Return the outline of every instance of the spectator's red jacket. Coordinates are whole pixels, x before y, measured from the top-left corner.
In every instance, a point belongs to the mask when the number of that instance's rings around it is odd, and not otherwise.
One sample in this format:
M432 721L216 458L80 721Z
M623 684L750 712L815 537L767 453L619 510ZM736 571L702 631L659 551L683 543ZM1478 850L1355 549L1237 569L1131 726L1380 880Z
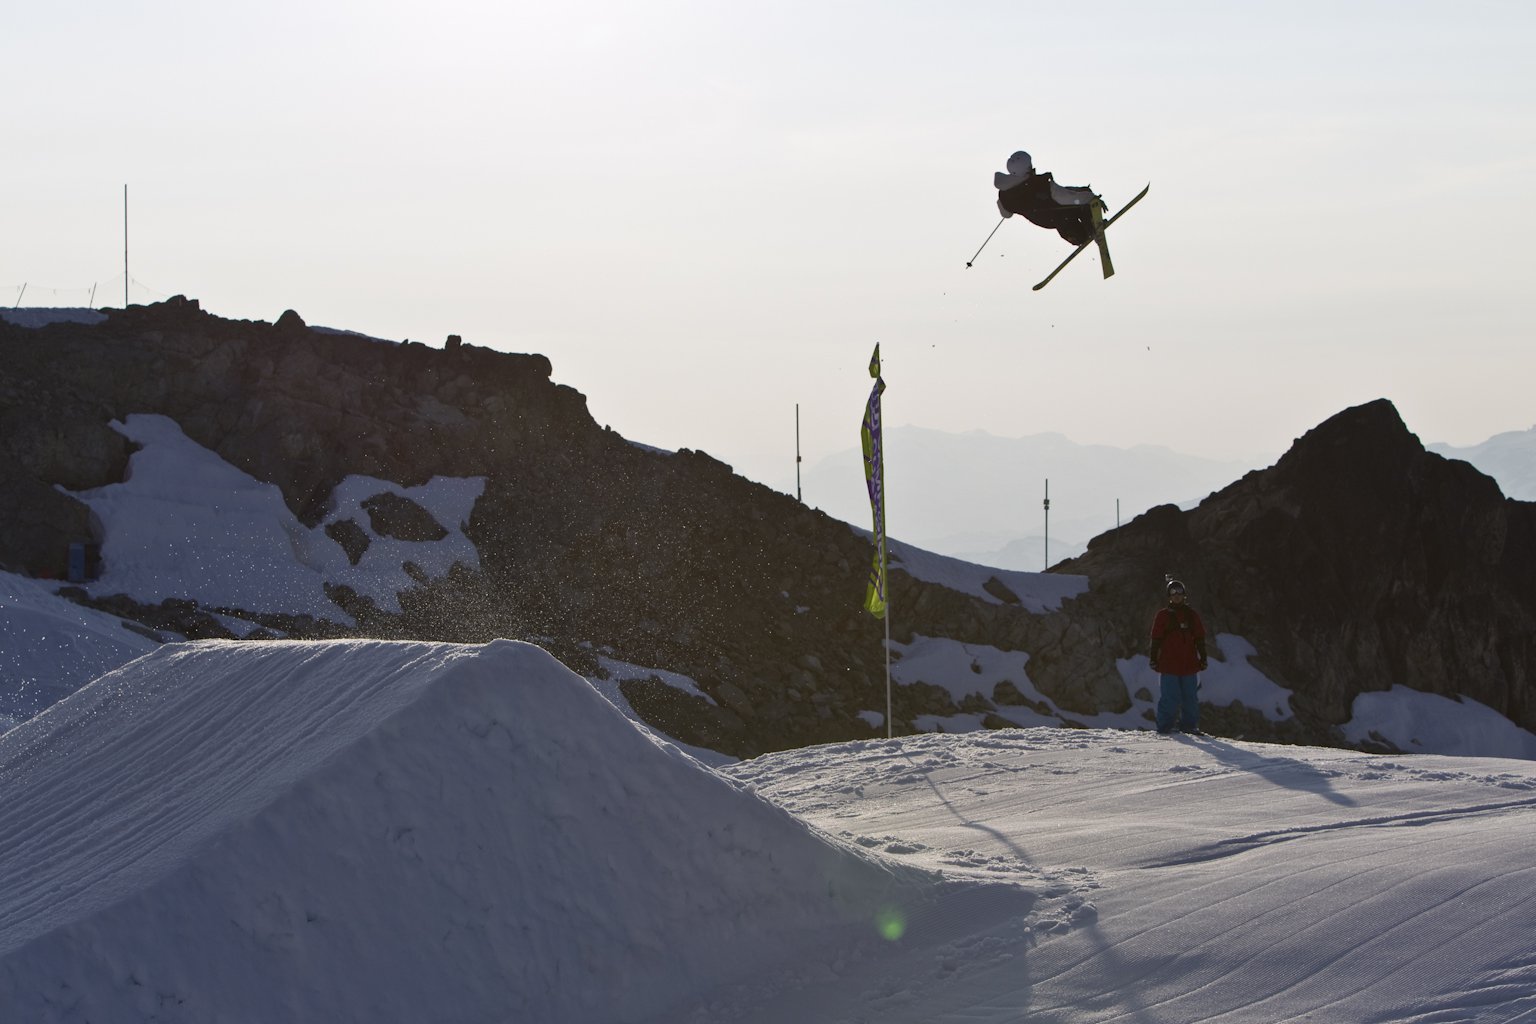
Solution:
M1204 627L1199 615L1191 607L1170 605L1158 611L1152 626L1149 656L1153 667L1161 673L1180 676L1193 675L1202 669L1206 660Z

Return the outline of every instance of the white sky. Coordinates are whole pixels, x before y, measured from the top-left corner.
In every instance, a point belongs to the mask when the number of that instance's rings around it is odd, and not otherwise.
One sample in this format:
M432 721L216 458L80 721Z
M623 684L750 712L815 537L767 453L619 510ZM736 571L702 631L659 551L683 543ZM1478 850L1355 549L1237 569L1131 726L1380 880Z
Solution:
M884 344L888 422L1016 436L1052 429L1083 443L1155 443L1219 459L1283 451L1294 437L1345 406L1387 396L1422 439L1465 445L1536 423L1526 383L1535 375L1523 243L1536 229L1536 81L1527 60L1536 12L1528 3L1218 3L1058 5L889 3L440 3L110 4L92 1L16 13L0 38L0 93L6 96L0 304L78 305L122 302L122 187L130 186L133 301L183 292L222 316L271 320L291 306L312 323L440 344L449 332L481 345L550 355L557 380L585 392L596 419L651 445L700 448L769 483L792 484L795 403L808 460L847 447L856 435L871 345ZM1040 294L1028 289L1068 251L1052 234L1011 220L969 271L963 265L997 221L990 176L1019 147L1068 184L1093 184L1115 207L1150 180L1153 193L1112 232L1118 275L1106 283L1086 257Z

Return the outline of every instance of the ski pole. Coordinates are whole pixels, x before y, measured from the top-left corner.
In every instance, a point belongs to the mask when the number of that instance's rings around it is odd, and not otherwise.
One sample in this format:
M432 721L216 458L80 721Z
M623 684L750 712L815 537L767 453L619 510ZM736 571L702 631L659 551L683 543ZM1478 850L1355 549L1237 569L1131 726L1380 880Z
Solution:
M976 252L966 264L968 268L972 266L973 262L988 243L995 233L1002 225L1006 217L999 220L998 224L992 230Z

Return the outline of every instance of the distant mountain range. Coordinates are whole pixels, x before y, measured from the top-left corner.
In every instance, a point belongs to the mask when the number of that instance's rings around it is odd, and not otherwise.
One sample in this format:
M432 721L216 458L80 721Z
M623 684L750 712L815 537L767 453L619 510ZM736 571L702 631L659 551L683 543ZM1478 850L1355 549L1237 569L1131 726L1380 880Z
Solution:
M1440 443L1427 445L1428 450L1446 457L1465 461L1497 481L1506 497L1527 501L1536 501L1536 425L1527 430L1501 433L1478 445L1467 447L1455 447Z
M957 433L904 425L886 431L887 527L893 536L933 551L1000 568L1033 572L1062 561L1083 554L1089 540L1162 503L1188 508L1247 473L1273 464L1274 458L1222 461L1187 455L1162 446L1119 447L1080 444L1054 432L1008 439L980 431ZM1430 451L1467 462L1497 481L1507 497L1536 501L1536 429L1501 434L1476 447L1429 446ZM802 494L806 503L852 524L867 527L869 511L858 448L848 448L812 464L802 475ZM1044 504L1047 480L1051 505L1047 536Z
M958 434L907 425L886 431L887 525L891 535L930 550L1001 568L1040 572L1048 555L1051 564L1083 553L1088 540L1162 503L1192 504L1258 466L1250 462L1209 460L1157 446L1118 447L1079 444L1055 432L1008 439L979 431ZM859 450L852 447L814 463L803 475L802 492L806 503L840 519L866 527L869 514ZM1050 504L1049 523L1044 516L1048 480Z

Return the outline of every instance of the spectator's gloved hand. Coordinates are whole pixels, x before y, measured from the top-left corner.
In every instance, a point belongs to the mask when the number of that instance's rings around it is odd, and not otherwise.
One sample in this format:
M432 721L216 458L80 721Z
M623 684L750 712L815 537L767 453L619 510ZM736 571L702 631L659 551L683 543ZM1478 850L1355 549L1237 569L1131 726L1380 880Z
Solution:
M1207 668L1207 662L1205 659L1201 659L1199 663L1199 669L1204 672Z

